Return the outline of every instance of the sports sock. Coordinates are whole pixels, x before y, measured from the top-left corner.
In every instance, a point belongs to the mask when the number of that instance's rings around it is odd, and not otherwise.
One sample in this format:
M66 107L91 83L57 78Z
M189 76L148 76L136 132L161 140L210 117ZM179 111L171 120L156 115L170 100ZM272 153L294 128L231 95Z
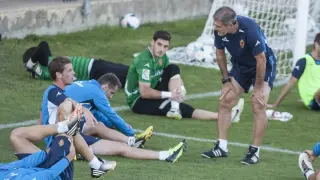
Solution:
M170 156L169 151L160 151L159 154L159 160L164 160Z
M223 151L228 152L227 145L228 141L223 139L218 139L219 141L219 146Z
M25 65L26 67L30 69L35 65L37 64L31 61L33 60L29 59Z
M171 101L171 109L175 109L175 110L179 109L179 102L172 100Z
M57 133L59 134L60 133L64 133L68 131L69 130L67 125L63 123L59 122L57 125Z
M135 143L136 139L135 137L128 137L128 145L131 146Z
M99 169L101 167L102 163L102 162L98 160L96 156L94 156L94 157L89 163L90 167L94 169Z

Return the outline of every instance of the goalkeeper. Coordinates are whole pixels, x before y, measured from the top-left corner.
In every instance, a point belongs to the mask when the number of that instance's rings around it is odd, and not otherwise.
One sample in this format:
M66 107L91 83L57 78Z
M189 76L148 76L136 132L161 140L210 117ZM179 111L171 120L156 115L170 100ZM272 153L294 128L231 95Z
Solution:
M112 73L116 75L119 79L122 84L125 84L125 81L129 67L128 65L121 64L103 60L77 56L69 56L73 66L76 75L77 80L83 80L98 79L103 75L108 73ZM54 57L51 53L48 42L43 41L36 47L32 47L26 50L23 56L23 62L27 70L32 73L32 76L39 79L50 80L50 75L48 69L48 65Z
M298 88L300 96L305 106L311 110L320 111L320 33L318 33L315 38L312 51L297 61L292 73L290 80L282 90L279 96L274 104L267 105L270 107L277 107L284 98L296 83L298 82Z

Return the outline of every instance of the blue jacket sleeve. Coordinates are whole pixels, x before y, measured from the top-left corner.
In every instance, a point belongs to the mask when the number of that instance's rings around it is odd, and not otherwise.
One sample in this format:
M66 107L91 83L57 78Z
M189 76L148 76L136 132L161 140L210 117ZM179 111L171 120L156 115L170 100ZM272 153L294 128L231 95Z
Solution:
M12 167L23 168L35 167L42 163L45 159L47 155L45 151L43 150L38 152L37 152L31 155L30 155L23 159L9 163L8 165Z
M24 180L35 180L33 179L40 180L53 180L57 178L68 166L69 165L69 161L65 158L63 158L55 164L50 168L49 169L45 169L41 171L28 175L22 178Z
M132 128L130 128L126 122L112 109L108 100L106 96L103 92L99 91L101 92L96 92L94 100L94 104L101 113L118 129L123 133L128 136L133 136L134 134L134 132Z

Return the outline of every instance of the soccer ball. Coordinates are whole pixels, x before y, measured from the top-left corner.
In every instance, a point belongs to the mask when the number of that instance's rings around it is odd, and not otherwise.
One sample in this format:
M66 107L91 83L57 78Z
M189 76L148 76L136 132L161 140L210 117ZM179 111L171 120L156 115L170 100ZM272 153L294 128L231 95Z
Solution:
M195 55L197 54L201 54L202 51L203 53L203 44L199 42L192 42L188 44L186 48L186 53L189 59L195 59Z
M213 50L211 45L204 45L203 43L196 41L188 44L186 48L186 53L190 61L197 61L203 63L212 63L214 58L213 55Z
M122 17L120 21L121 27L126 28L137 29L140 25L140 20L134 15L136 14L130 13Z

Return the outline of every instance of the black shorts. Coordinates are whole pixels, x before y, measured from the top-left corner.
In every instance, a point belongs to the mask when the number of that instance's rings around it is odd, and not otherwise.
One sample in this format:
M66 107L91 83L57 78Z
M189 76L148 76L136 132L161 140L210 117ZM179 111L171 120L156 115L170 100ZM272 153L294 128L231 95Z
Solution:
M309 107L311 110L320 111L320 102L318 102L314 99L310 102Z
M133 112L140 114L155 115L162 116L166 116L167 112L170 110L171 106L171 100L169 99L144 99L140 97L141 98L138 98L134 105L132 109ZM180 74L180 71L178 66L174 64L170 64L165 68L161 77L161 80L155 89L161 91L169 91L168 87L169 79L175 75ZM180 107L181 114L183 118L191 118L194 111L193 107L185 103L180 103Z
M112 73L116 75L119 79L122 85L122 87L124 87L126 79L127 74L129 69L129 66L124 64L116 63L109 61L102 60L100 59L96 59L98 60L94 60L90 73L90 79L94 79L98 80L101 76L108 73Z

